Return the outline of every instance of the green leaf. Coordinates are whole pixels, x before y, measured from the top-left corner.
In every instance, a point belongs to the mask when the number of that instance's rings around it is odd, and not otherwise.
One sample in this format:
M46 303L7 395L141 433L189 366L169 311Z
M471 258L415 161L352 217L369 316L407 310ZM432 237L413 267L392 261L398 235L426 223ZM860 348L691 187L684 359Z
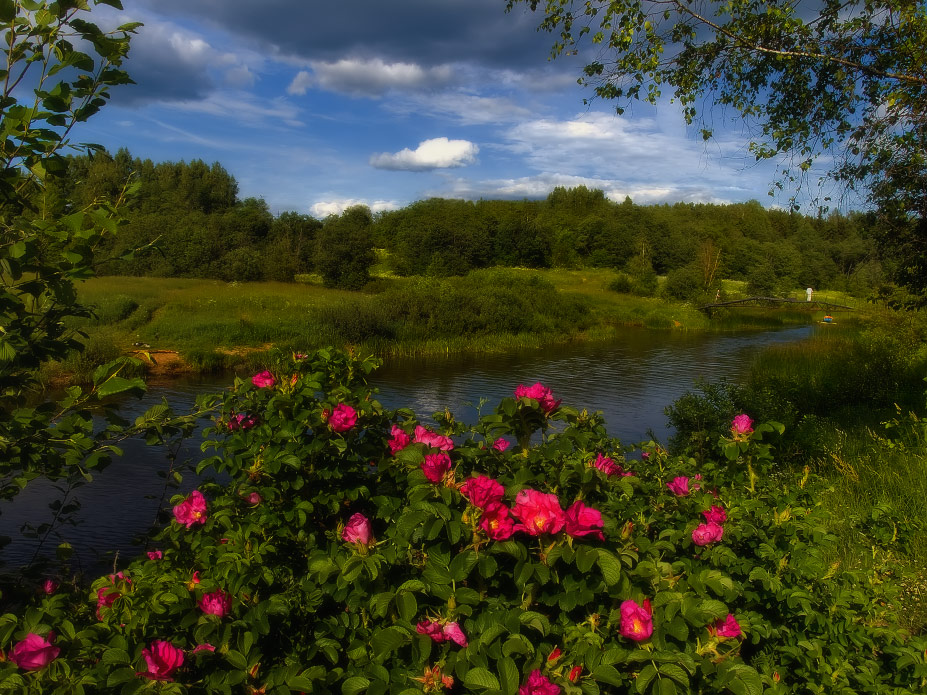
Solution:
M464 552L456 555L449 565L449 572L452 579L457 582L465 580L479 559L476 553L469 549Z
M657 674L656 668L653 664L649 664L640 671L635 682L635 686L636 692L641 694L644 693Z
M342 695L357 695L367 689L370 684L370 680L361 676L354 676L345 680L342 686Z
M499 690L500 686L499 682L495 675L487 669L482 667L474 667L467 671L463 679L464 685L468 687L474 687L486 689Z
M661 664L658 670L661 676L665 676L672 679L684 687L688 688L689 678L685 670L676 664L672 663Z
M621 564L619 559L610 552L601 548L598 551L597 563L602 571L604 582L609 586L616 584L621 580Z
M501 686L502 690L505 695L513 695L519 688L520 675L514 660L508 657L504 657L496 662L501 682Z
M619 671L610 665L603 664L598 666L592 671L591 675L593 679L618 687L620 687L624 684L624 680Z
M395 602L398 613L403 620L410 622L414 620L418 610L417 601L415 595L410 592L402 592L396 596Z
M728 689L732 691L735 695L763 695L763 689L761 677L754 669L744 664L734 664L729 671L734 673L734 677L727 685Z
M374 654L379 658L393 651L406 642L409 636L403 631L396 627L390 627L375 634L371 640L371 646L374 650Z
M146 387L144 381L140 378L127 379L122 377L113 376L97 388L97 395L102 398L125 392L134 389L140 389L144 391Z

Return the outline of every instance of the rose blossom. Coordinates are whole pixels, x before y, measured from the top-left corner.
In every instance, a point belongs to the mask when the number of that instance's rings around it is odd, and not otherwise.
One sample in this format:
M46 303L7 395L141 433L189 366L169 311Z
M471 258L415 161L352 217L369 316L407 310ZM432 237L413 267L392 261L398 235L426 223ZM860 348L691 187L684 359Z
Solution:
M107 575L111 585L98 588L97 593L97 607L96 614L99 620L103 620L102 609L111 607L117 598L121 597L121 593L115 589L116 579L123 580L127 583L132 583L129 579L124 576L123 572L117 572L119 573Z
M684 476L678 476L673 479L667 486L671 492L677 496L686 496L690 494L689 485L689 478Z
M617 475L623 477L628 477L634 475L634 473L628 471L624 471L622 466L609 457L605 457L599 452L596 459L592 465L597 469L603 471L606 475L611 476Z
M28 633L26 637L12 648L9 653L9 659L18 667L25 670L38 670L46 666L57 658L61 649L52 645L53 635L47 640L36 633Z
M571 682L575 682L581 674L583 667L578 665L571 668L569 673L568 678Z
M440 623L430 620L420 621L416 626L416 631L431 638L435 643L441 643L447 640L448 638L444 633L443 627Z
M47 595L51 595L55 593L60 585L54 580L49 578L43 581L41 587L42 592Z
M232 597L221 589L216 591L204 594L199 603L200 608L206 615L214 615L220 618L225 617L230 612L232 605Z
M517 494L512 514L524 524L524 530L531 535L537 536L543 533L557 533L562 529L565 523L565 516L556 495L525 488Z
M492 540L504 541L509 539L515 531L522 528L520 525L516 526L514 519L509 515L510 509L500 502L491 502L484 508L479 526Z
M452 463L450 457L444 452L426 455L424 461L420 466L426 478L432 483L437 484L441 482L446 474L451 468Z
M519 688L519 695L558 695L561 691L560 687L555 684L542 674L541 671L536 669L529 676L525 684Z
M636 641L642 641L647 639L653 634L652 612L649 599L644 599L643 606L632 600L624 600L620 607L621 618L620 623L620 635Z
M256 492L251 492L243 496L247 503L255 506L261 503L262 499L261 495Z
M391 428L391 432L392 438L387 442L391 453L394 456L412 442L411 437L401 428L394 423Z
M257 417L253 415L240 414L236 414L231 416L228 422L228 427L229 431L246 430L253 428L257 423Z
M251 380L254 386L260 388L270 388L274 386L276 382L274 375L269 370L266 370L254 375Z
M207 518L206 513L207 509L206 500L200 491L194 489L184 501L173 507L173 513L177 522L189 529L196 524L204 524Z
M591 535L604 541L604 536L602 532L603 522L601 513L596 509L586 506L581 500L577 500L565 511L565 532L572 537L579 537Z
M754 431L752 426L754 421L747 414L739 414L733 418L731 425L732 433L736 435L749 435Z
M191 654L197 654L201 652L215 652L215 647L208 643L204 643L196 646L191 652Z
M443 634L446 638L462 647L467 647L468 645L467 639L460 626L457 622L448 622L443 627Z
M478 475L469 479L462 484L460 488L460 492L473 506L484 509L492 502L500 502L504 495L504 487L497 481L484 475Z
M137 672L137 675L145 677L151 680L167 681L172 680L173 673L183 664L184 658L183 651L167 641L156 640L151 643L150 648L143 649L142 654L147 666L147 672Z
M492 444L492 449L500 453L506 451L510 444L508 441L502 438L500 438L495 440Z
M721 540L723 535L723 527L719 524L712 522L698 525L692 532L692 538L694 543L699 546L704 546Z
M724 620L718 620L715 624L715 633L722 638L736 638L742 636L742 631L740 626L733 614L729 614Z
M349 405L342 403L335 407L328 420L329 427L335 432L345 432L351 429L356 423L358 418L356 410Z
M721 507L713 504L709 511L703 511L702 513L708 523L713 523L722 524L727 521L726 511Z
M517 399L526 398L536 400L545 414L549 414L559 406L561 400L554 400L550 389L538 382L531 386L519 385L514 392Z
M163 551L159 550L147 551L147 556L150 560L154 561L163 559Z
M342 532L342 540L351 543L357 543L366 546L371 545L372 535L372 531L369 519L363 514L358 512L352 515L349 519Z
M414 442L419 443L423 443L431 447L439 449L443 451L451 451L454 447L452 439L448 436L440 435L420 425L415 428L414 434L415 434Z

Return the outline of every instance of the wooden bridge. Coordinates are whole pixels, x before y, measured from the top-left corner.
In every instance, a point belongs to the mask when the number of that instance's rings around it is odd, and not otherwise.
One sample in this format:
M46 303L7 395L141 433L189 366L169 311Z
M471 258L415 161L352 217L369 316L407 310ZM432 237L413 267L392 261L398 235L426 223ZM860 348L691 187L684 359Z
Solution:
M792 309L801 310L818 311L822 310L828 313L839 311L852 311L853 307L823 301L788 298L754 296L741 299L712 303L699 307L699 310L706 312L709 318L714 310L722 308L771 307L786 305Z

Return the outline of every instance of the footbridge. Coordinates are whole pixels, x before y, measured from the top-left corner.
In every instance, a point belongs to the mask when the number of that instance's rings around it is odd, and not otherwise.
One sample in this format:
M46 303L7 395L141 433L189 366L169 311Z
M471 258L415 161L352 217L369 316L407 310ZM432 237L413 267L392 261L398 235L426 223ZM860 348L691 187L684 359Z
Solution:
M794 310L823 311L829 313L840 311L852 311L854 307L816 300L807 301L803 299L754 296L745 298L702 305L699 310L703 311L710 317L713 311L721 308L774 307L789 306L787 307Z

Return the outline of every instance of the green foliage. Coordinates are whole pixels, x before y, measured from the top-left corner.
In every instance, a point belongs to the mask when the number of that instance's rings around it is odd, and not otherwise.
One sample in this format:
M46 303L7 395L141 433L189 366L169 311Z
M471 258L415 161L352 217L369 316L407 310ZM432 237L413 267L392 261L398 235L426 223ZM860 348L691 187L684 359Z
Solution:
M315 264L317 271L321 274L326 287L357 290L363 288L370 279L369 271L376 259L373 249L370 233L372 219L369 209L365 206L354 206L346 210L338 217L329 217L318 232L316 243Z
M662 288L663 293L667 296L679 300L696 302L706 299L706 291L700 270L692 265L671 271L668 273Z

